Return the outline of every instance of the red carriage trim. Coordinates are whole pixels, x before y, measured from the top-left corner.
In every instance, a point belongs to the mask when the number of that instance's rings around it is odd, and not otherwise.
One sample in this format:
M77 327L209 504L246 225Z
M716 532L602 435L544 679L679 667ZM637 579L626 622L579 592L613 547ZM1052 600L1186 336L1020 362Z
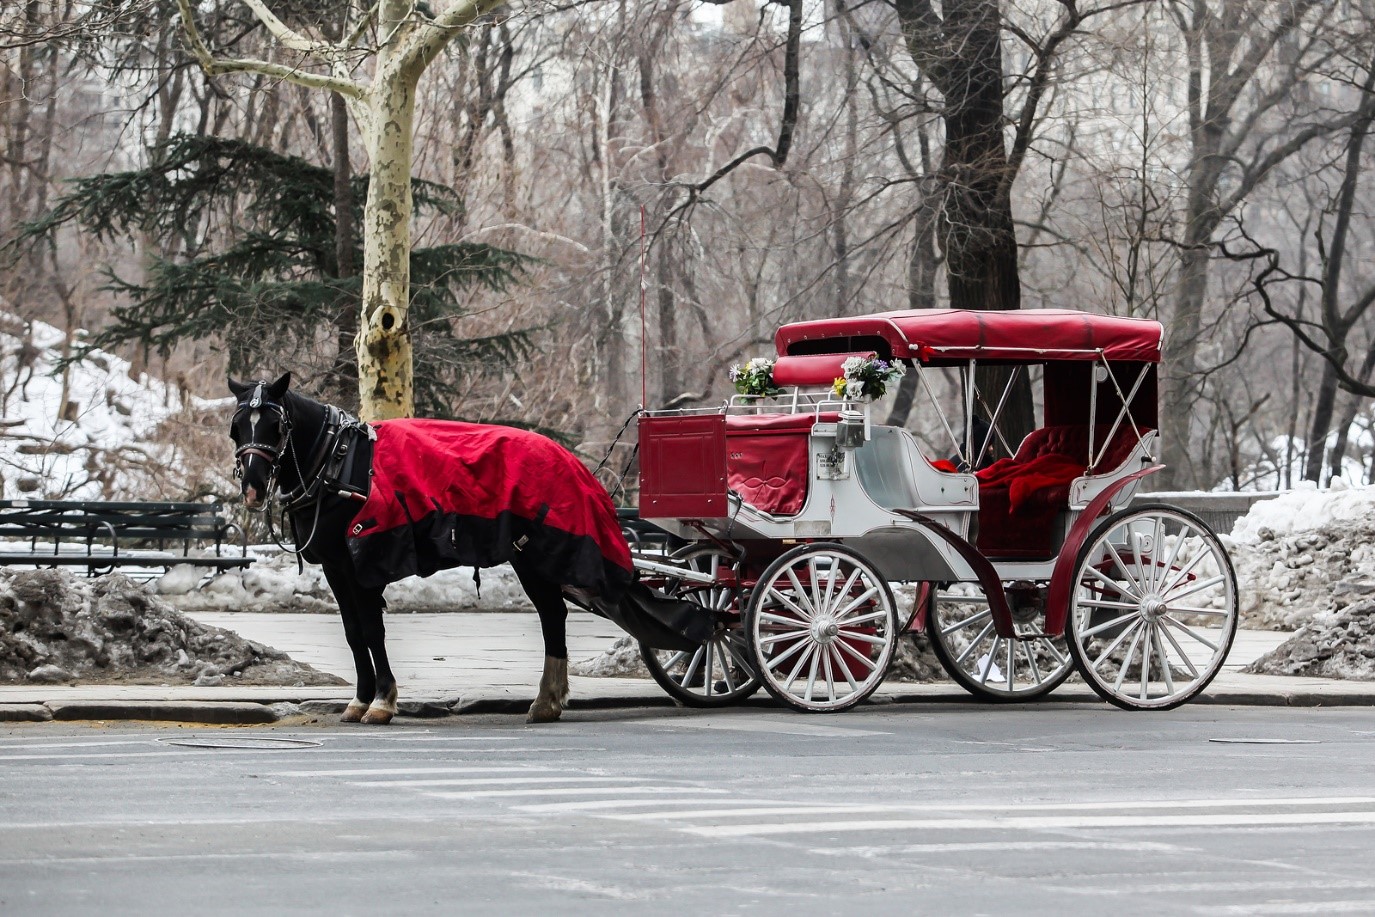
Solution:
M815 422L837 422L839 415L833 412L818 414L809 413L789 414L733 415L726 417L727 468L729 487L755 508L775 515L790 516L799 513L805 504L810 480L809 465L809 434Z
M808 342L834 341L836 349L848 351L886 346L888 356L939 364L973 359L1031 363L1053 360L1092 360L1100 354L1108 360L1159 363L1161 356L1162 325L1156 321L1102 315L1066 309L1027 309L1000 311L940 310L904 310L869 315L793 323L779 327L775 339L777 354L792 356L814 354L819 345Z

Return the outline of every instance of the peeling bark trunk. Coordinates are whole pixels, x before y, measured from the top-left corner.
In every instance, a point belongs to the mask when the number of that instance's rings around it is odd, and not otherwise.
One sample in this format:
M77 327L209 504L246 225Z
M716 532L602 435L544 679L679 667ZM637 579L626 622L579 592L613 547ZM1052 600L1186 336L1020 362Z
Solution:
M370 181L363 222L364 258L360 328L354 345L358 356L360 412L364 421L406 417L414 415L412 347L408 319L412 200L410 181L412 161L415 82L408 74L393 71L383 55L379 60L379 73L368 100L372 118L366 138L369 149Z

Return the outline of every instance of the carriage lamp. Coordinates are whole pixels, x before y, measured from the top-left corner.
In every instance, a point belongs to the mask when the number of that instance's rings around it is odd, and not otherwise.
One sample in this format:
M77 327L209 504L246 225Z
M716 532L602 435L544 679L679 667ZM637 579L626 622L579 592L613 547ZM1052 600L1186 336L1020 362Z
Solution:
M843 410L839 414L839 418L836 428L836 444L839 448L852 449L862 446L866 439L865 416L861 411Z

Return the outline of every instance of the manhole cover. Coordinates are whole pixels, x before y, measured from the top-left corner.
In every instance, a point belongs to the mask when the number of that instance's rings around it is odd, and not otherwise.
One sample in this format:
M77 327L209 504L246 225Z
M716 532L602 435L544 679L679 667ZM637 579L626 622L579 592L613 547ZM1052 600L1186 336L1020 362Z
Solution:
M262 737L244 738L214 737L216 738L159 738L159 742L169 745L194 748L248 750L279 750L320 747L324 744L320 741L291 738Z

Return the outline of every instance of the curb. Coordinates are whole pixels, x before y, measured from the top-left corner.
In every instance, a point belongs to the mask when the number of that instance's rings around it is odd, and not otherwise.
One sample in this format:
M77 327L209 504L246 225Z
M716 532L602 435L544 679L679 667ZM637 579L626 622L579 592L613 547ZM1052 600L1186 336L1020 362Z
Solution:
M226 725L245 725L274 723L280 719L278 712L268 705L254 702L226 702L204 701L163 702L117 701L91 702L75 701L71 702L49 702L46 706L53 720L62 721L91 720L145 720Z
M193 723L216 725L268 725L296 713L325 716L341 714L347 702L314 700L291 704L245 701L117 701L113 700L0 704L0 722L131 720ZM1207 692L1191 701L1191 705L1315 708L1324 707L1375 706L1375 691L1342 693L1235 691ZM491 696L470 701L421 699L399 703L398 718L419 719L442 718L457 715L524 715L529 709L530 699ZM664 693L632 696L587 696L574 698L565 709L570 712L637 708L660 709L682 706ZM974 697L960 693L887 693L871 696L862 706L985 704ZM1068 692L1063 697L1050 697L1020 705L1028 707L1071 704L1091 704L1111 707L1096 697ZM733 707L787 710L763 694L738 703Z

